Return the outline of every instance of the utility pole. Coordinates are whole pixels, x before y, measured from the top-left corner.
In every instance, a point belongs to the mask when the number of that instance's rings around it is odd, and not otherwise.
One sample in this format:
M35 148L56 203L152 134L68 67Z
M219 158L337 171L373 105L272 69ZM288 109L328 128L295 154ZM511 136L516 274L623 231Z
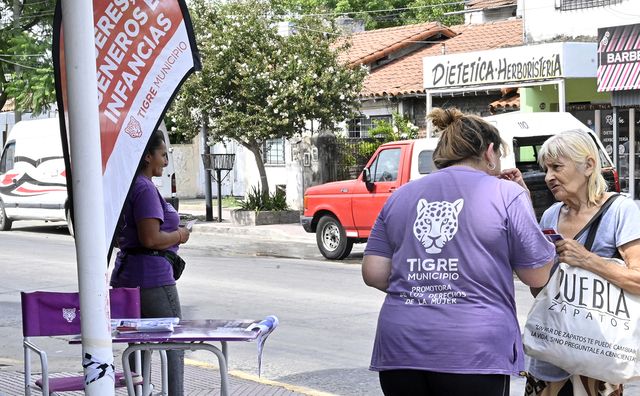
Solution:
M85 396L111 396L115 395L113 356L110 324L106 240L100 138L100 127L95 56L93 9L93 1L62 0L61 6L64 29L64 49L70 137L73 194L75 238L79 289L83 363L85 379L96 378L85 385Z
M205 193L206 215L205 217L206 221L213 221L212 206L212 196L211 175L211 171L205 168ZM207 124L208 118L208 113L204 112L203 119L200 132L203 146L203 153L205 157L209 157L210 151L210 147L208 144L208 128ZM220 197L217 198L220 200Z

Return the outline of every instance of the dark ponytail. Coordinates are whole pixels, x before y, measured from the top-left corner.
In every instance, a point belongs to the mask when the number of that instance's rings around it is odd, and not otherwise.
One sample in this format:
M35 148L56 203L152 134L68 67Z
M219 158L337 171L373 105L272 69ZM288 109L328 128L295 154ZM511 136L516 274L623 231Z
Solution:
M479 160L492 142L494 146L494 150L499 154L501 150L506 150L506 146L500 137L498 130L494 126L477 116L463 113L456 108L435 108L427 115L439 134L439 140L433 156L433 160L436 168L441 169L469 159Z

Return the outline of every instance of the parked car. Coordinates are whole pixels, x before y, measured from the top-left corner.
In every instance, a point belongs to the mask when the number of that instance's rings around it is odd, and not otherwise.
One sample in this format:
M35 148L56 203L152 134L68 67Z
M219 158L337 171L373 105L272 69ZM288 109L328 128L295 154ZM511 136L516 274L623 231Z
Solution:
M403 184L435 171L432 159L433 152L437 144L437 138L420 139L392 142L381 145L373 155L357 179L334 182L308 188L304 196L304 212L300 220L305 231L316 234L317 245L323 256L329 259L342 259L350 254L353 244L366 241L379 212L389 196ZM602 144L592 130L568 113L517 113L502 114L485 118L498 128L503 139L509 146L509 151L502 161L502 168L518 167L522 171L525 182L530 190L535 213L538 218L555 200L544 180L545 175L537 165L537 153L545 140L552 135L568 129L580 129L590 134L598 146L602 168L610 190L620 191L618 175Z
M56 117L47 119L20 121L11 130L0 157L0 231L10 230L14 221L22 220L66 221L72 234L73 230L66 184L66 172L59 129L59 121ZM153 178L163 197L178 210L179 202L176 192L176 182L172 153L166 129L162 123L161 129L164 133L169 153L169 163L162 176Z

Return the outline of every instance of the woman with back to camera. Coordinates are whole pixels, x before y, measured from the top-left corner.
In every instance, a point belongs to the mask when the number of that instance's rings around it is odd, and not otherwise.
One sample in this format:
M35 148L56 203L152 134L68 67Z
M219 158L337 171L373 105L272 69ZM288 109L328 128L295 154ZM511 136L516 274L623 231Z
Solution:
M554 228L564 239L555 243L558 261L580 267L599 275L631 294L640 294L640 213L633 199L606 191L606 182L602 176L597 146L589 135L581 131L571 130L553 136L544 143L538 154L539 164L546 173L545 181L558 202L545 211L540 222L541 228ZM595 395L610 396L622 394L622 387L586 377L572 374L541 360L527 359L528 374L525 392L526 396L554 396ZM584 227L609 199L614 199L602 216L590 251L584 247L590 227ZM627 267L615 264L607 260L619 253ZM541 289L532 289L534 296Z
M132 186L126 199L123 211L123 220L118 239L119 250L111 279L111 287L140 287L141 313L142 318L165 317L181 317L181 308L172 266L161 253L168 250L176 254L179 245L188 241L191 232L185 228L179 226L180 218L175 209L163 199L151 178L161 176L168 162L167 150L162 133L156 130L151 136L142 157ZM169 391L170 396L183 396L184 358L184 351L167 351Z
M477 116L463 114L457 109L435 109L428 116L441 134L433 158L438 171L402 186L389 198L377 219L368 241L362 268L364 283L387 293L380 312L370 369L378 372L384 395L508 396L510 387L510 375L518 375L524 370L524 359L514 297L513 270L528 286L541 287L547 282L554 255L553 246L539 230L522 175L517 169L501 171L500 158L504 144L496 128Z

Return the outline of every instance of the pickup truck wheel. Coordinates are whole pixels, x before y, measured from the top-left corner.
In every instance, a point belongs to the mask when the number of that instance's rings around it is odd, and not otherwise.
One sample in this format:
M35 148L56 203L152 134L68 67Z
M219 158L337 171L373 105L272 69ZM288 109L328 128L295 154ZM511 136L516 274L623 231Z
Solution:
M317 245L318 245L320 251L325 258L333 260L339 260L343 259L349 255L353 246L353 240L346 237L346 234L344 229L340 223L335 217L327 215L327 216L322 217L318 223L316 234Z
M12 220L7 217L3 202L0 199L0 231L9 231L11 228L12 224Z

